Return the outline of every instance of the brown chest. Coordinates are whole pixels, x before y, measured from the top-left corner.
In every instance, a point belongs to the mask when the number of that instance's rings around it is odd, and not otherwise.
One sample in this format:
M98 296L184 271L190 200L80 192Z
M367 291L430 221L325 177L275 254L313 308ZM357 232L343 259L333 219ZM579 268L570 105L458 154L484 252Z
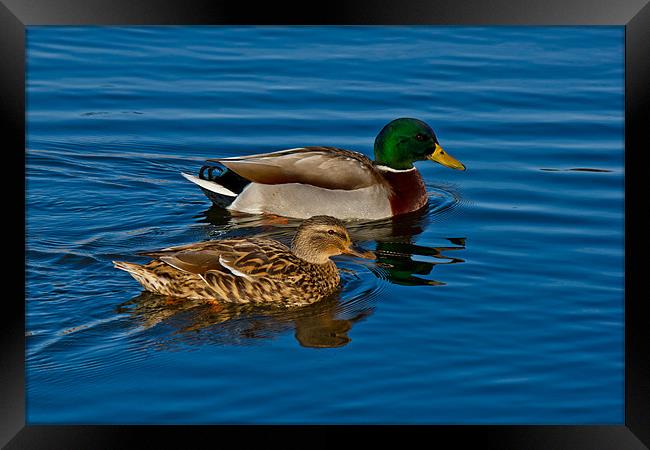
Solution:
M426 188L422 178L416 168L408 171L382 171L382 174L392 188L392 194L390 198L390 202L393 215L397 215L415 211L423 207L427 202L427 197Z

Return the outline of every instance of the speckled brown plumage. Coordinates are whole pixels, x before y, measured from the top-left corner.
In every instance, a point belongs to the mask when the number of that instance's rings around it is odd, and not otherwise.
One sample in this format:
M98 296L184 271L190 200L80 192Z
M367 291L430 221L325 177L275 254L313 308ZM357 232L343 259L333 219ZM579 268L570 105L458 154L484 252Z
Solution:
M369 253L360 253L351 248L351 242L345 227L337 219L321 216L306 220L298 229L291 248L277 241L263 238L242 238L203 242L165 249L142 254L156 259L144 265L123 262L114 262L116 268L129 272L146 290L164 295L201 300L214 300L237 303L269 303L291 306L308 304L320 300L335 291L340 281L338 269L329 257L338 254L347 253L363 257L372 257Z

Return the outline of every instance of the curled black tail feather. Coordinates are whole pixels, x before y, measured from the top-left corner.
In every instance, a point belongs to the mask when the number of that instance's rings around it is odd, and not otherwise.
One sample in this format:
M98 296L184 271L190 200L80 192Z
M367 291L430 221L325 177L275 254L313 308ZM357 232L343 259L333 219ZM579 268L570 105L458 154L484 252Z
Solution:
M246 186L251 182L229 169L222 166L210 164L207 164L202 166L199 172L199 178L205 180L215 182L237 194L241 193ZM214 173L216 169L218 172Z
M207 164L202 166L199 172L199 178L205 180L214 182L226 188L236 194L241 193L246 186L251 182L243 177L223 166L214 164ZM201 188L205 195L217 206L223 208L227 206L233 201L233 197L224 195Z

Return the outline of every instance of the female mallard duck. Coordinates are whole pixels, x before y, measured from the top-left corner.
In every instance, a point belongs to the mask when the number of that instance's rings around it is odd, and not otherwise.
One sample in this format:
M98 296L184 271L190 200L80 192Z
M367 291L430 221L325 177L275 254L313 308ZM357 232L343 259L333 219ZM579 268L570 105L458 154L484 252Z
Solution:
M169 248L160 251L141 253L156 259L144 265L113 261L116 268L129 272L146 290L163 295L202 300L214 300L237 303L262 303L292 306L309 304L322 299L336 290L340 280L338 269L330 257L341 254L348 254L364 258L375 258L371 252L360 252L354 249L347 230L339 220L326 216L317 216L304 221L297 230L290 248L277 241L263 238L243 238L204 242Z
M316 215L328 215L343 219L380 219L414 211L423 207L428 199L424 183L413 162L423 160L431 160L456 170L465 170L465 166L442 149L433 130L425 122L410 118L399 118L387 124L376 138L374 146L375 162L358 152L329 147L306 147L240 157L208 159L227 168L213 175L214 166L204 166L197 177L183 173L187 179L197 184L214 203L232 210L256 214L265 213L289 217L304 218Z

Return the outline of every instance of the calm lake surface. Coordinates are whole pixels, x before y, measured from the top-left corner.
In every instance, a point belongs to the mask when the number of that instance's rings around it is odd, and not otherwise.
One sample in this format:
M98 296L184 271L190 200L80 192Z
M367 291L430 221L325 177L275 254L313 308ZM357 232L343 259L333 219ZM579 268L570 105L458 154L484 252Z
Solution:
M624 418L624 28L618 27L29 27L27 33L27 319L27 422L32 424L93 423L216 423L621 424ZM421 118L434 128L443 147L469 168L463 173L429 162L417 163L431 196L427 210L393 220L351 224L352 238L381 257L377 262L338 257L344 283L338 296L297 310L218 309L143 293L134 279L112 267L111 260L148 261L134 253L184 243L242 235L264 235L289 240L298 222L269 223L256 216L235 217L211 204L180 172L196 173L206 158L258 153L308 145L338 146L371 155L375 136L387 122L402 116Z

